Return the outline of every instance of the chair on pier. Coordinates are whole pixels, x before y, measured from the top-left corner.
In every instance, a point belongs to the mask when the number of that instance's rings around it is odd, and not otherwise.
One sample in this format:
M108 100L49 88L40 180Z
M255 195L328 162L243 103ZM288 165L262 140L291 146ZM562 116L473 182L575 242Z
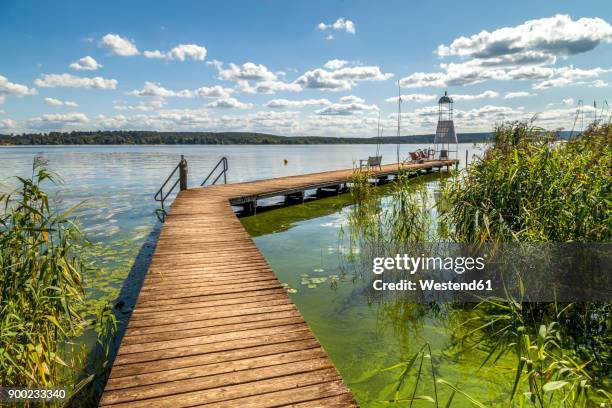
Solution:
M418 163L422 163L425 161L424 160L420 153L418 151L416 152L409 152L410 158L410 159L405 160L405 163L412 164Z
M360 160L360 169L364 168L364 167L368 169L375 168L381 169L382 156L369 156L368 159L364 159Z

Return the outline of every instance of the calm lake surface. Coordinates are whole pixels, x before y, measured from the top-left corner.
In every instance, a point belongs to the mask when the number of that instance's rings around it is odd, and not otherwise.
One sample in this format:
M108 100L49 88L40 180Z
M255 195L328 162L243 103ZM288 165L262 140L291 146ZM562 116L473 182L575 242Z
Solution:
M455 383L459 382L471 395L490 396L489 403L494 405L501 389L507 389L506 379L492 377L486 369L477 370L482 356L457 356L447 353L451 335L445 327L445 321L429 311L399 303L374 303L363 294L366 281L343 274L342 252L338 243L340 231L346 223L346 215L351 207L349 194L293 206L242 219L245 226L255 237L256 243L281 281L288 284L292 298L363 406L375 406L388 392L397 373L392 371L376 374L379 370L404 361L426 343L430 344L442 377ZM82 202L76 214L85 232L92 243L92 260L100 270L85 279L88 303L102 299L113 300L127 293L136 294L128 275L146 270L146 263L134 263L139 254L152 250L159 225L155 212L160 205L153 200L153 195L184 153L189 164L189 187L198 185L223 155L229 160L228 183L349 168L376 152L376 145L233 146L37 146L0 148L0 181L12 185L11 176L31 176L33 158L41 154L49 162L48 167L64 179L63 185L48 188L55 203L62 209ZM396 162L396 145L382 145L383 164ZM482 150L471 144L460 144L458 156L464 166L466 149L470 158ZM402 145L400 153L403 160L412 151L429 145ZM426 182L428 188L435 189L438 182L430 177ZM454 406L462 406L458 398Z

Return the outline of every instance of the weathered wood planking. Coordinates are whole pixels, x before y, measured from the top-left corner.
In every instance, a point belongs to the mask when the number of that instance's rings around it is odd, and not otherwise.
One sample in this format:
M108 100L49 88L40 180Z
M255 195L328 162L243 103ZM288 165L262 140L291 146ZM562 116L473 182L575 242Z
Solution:
M300 407L356 406L356 402L333 365L234 213L231 206L262 198L347 182L353 169L191 189L181 192L174 202L162 228L150 266L99 405L106 407L182 407L201 406L262 407L290 405ZM453 165L455 161L436 162L404 166L408 170L429 169ZM387 165L374 172L378 177L397 173L397 165Z

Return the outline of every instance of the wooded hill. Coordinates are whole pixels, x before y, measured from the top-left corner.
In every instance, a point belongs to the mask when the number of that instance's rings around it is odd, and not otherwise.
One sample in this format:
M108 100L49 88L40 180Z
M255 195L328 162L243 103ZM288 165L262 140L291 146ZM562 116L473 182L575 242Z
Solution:
M373 137L363 138L353 137L283 136L260 133L238 132L167 132L145 131L74 131L68 132L32 133L16 135L0 135L0 145L157 145L194 144L217 145L269 145L324 144L376 144L380 139ZM471 143L484 142L490 139L492 134L488 132L480 133L459 133L458 137L460 143ZM415 143L432 143L434 138L433 133L428 135L410 135L399 137L399 142L404 144ZM394 144L398 142L398 136L384 136L379 141L384 144ZM560 137L565 138L569 137L569 132L561 132Z
M230 145L251 144L255 145L268 144L373 144L378 143L378 138L374 137L364 138L350 137L284 136L260 133L234 132L167 132L145 131L96 131L90 132L74 131L68 132L33 133L15 135L0 135L0 145L142 145L165 144L171 145L178 144L203 144L214 145L225 144ZM481 142L486 140L492 135L489 133L468 133L459 135L460 142ZM400 136L400 143L433 143L433 135ZM389 137L380 138L380 143L391 144L397 143L398 137Z

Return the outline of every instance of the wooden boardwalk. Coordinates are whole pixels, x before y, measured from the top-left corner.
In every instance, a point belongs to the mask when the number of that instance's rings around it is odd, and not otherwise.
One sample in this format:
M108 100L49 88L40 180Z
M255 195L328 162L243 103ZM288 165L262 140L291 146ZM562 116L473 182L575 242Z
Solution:
M257 199L346 183L353 170L343 170L314 174L191 189L180 192L173 204L161 231L151 263L100 402L103 407L190 407L194 406L261 407L281 406L310 407L356 406L355 400L330 360L232 210L231 204L244 204ZM453 165L454 161L409 165L414 170ZM396 174L398 165L386 165L376 172L378 176Z

